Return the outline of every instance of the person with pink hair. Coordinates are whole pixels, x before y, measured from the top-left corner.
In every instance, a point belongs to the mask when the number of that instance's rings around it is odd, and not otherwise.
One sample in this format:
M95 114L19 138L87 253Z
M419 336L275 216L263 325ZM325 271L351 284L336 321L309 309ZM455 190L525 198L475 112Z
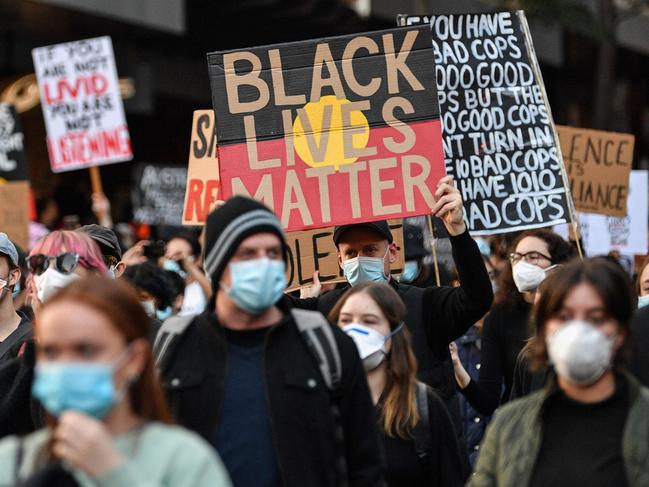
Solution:
M78 232L61 230L52 232L40 239L32 249L27 259L27 266L31 273L29 280L30 295L32 299L32 303L35 313L42 303L72 282L91 273L106 275L108 270L105 264L99 247L88 235Z

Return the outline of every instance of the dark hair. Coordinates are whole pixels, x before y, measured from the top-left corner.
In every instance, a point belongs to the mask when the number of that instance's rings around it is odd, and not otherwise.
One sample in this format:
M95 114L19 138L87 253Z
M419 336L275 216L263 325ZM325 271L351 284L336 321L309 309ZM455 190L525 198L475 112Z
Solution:
M561 267L551 274L544 282L540 290L540 296L533 309L531 321L537 331L530 341L528 349L531 369L536 370L547 366L547 354L545 342L545 328L549 320L557 316L561 309L568 293L579 284L588 284L594 288L604 303L606 314L617 321L621 329L628 334L630 327L630 322L637 305L637 300L633 292L632 284L626 273L607 259L600 257L594 257L580 261L576 261ZM616 357L617 364L625 357L622 349Z
M201 256L202 248L199 241L197 236L193 233L188 231L183 231L171 235L167 241L168 242L174 239L181 239L185 241L189 244L191 248L192 254L195 258L199 258Z
M137 288L144 290L156 298L158 302L158 309L164 309L171 305L176 296L172 296L170 287L173 283L166 272L151 262L147 262L140 264L127 267L122 277L127 281L131 283Z
M382 395L382 412L380 421L383 429L388 436L395 436L405 439L409 439L409 433L415 426L419 420L415 396L417 365L415 357L410 344L410 333L404 325L401 330L392 336L392 344L390 352L387 358L387 378L385 388ZM337 322L342 308L350 296L361 293L369 296L378 306L390 325L390 329L394 330L403 323L406 313L406 308L401 298L388 284L383 283L369 282L352 287L340 298L329 314L329 320Z
M140 340L146 343L146 358L144 367L139 377L129 387L131 408L138 417L171 424L172 420L154 366L149 340L151 322L145 313L134 290L125 283L96 275L92 275L78 280L65 287L44 304L43 309L61 302L70 301L82 304L95 310L108 318L112 325L124 338L127 344Z
M649 264L649 256L647 256L643 261L638 271L637 276L635 283L635 288L637 297L638 296L640 296L641 292L641 280L642 274L645 269Z
M513 241L509 249L510 253L514 252L519 243L526 237L534 237L543 240L548 246L549 257L551 257L552 264L562 264L569 261L577 255L574 246L557 234L550 230L546 229L535 229L523 232ZM510 305L517 305L524 302L522 295L518 290L513 280L512 268L511 264L505 266L498 279L498 289L495 296L493 307L495 308Z

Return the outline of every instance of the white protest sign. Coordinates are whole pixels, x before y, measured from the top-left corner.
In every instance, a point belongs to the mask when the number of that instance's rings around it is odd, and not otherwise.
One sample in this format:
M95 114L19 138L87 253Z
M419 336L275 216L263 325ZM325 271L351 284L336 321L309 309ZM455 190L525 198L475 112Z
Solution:
M607 254L611 251L615 250L625 255L644 255L648 253L648 222L649 214L648 203L649 193L648 189L649 175L648 171L631 171L629 190L629 195L627 201L627 215L623 217L616 217L587 213L579 213L579 219L583 245L587 255L591 256ZM564 225L555 229L560 235L567 237L567 226Z
M32 51L47 133L47 143L52 171L55 173L124 161L132 159L131 144L121 99L112 45L110 37L105 36L96 38L37 48Z

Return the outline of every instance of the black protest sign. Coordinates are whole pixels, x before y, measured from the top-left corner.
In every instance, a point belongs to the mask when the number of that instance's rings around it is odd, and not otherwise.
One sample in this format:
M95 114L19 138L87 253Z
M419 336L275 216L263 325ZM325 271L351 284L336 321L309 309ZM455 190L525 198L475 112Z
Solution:
M134 221L151 225L167 225L174 226L181 225L187 177L187 168L177 166L141 163L136 166L133 173L133 184L131 194L133 209Z
M464 201L468 226L474 234L490 234L548 226L567 222L569 218L565 173L560 151L557 147L557 136L525 17L523 12L498 12L496 13L449 15L427 17L399 16L399 23L403 25L426 23L431 26L444 142L444 151L447 174L454 176Z
M14 106L0 102L0 179L8 181L21 181L29 179L25 154L24 149L24 136Z

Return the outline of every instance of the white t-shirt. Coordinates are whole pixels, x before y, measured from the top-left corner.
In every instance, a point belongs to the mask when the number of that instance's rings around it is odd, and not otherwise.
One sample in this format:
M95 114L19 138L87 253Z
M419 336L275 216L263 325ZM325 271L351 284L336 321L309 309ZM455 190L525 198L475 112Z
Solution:
M179 316L183 316L199 314L203 312L207 305L207 299L200 284L196 281L195 281L185 287L183 306L182 306Z

